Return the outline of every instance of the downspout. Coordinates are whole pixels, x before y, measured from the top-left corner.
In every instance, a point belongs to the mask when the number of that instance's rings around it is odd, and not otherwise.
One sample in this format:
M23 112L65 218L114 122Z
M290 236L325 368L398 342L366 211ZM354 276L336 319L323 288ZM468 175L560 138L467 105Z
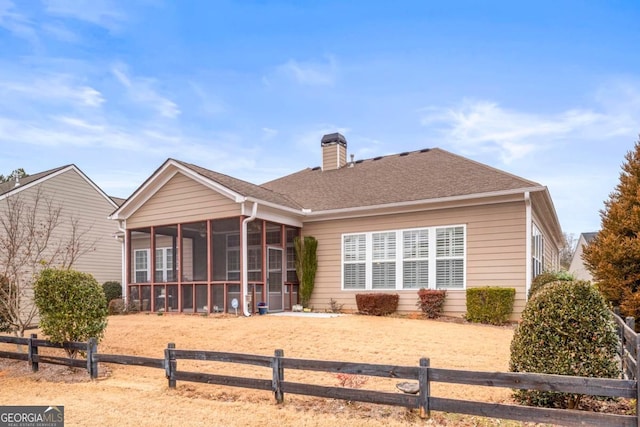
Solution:
M126 236L127 238L126 224L123 229L123 224L127 220L118 220L118 230L122 233L121 250L121 284L123 300L125 301L125 307L129 306L128 305L127 294L126 271L127 267L126 262Z
M255 219L257 214L258 203L254 201L251 216L250 216L242 220L241 246L243 251L242 256L242 277L241 281L242 293L242 304L244 316L249 317L251 314L247 306L248 290L248 261L247 257L248 253L247 246L247 224Z
M524 195L525 207L526 234L525 245L526 268L525 269L526 273L525 290L525 301L528 299L528 295L532 279L532 247L531 249L532 241L532 213L530 193L525 191Z

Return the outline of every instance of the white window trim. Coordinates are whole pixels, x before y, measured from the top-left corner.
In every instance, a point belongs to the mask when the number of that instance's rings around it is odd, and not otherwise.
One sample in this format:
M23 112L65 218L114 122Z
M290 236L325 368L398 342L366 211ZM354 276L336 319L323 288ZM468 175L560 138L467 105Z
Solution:
M464 243L462 258L463 262L463 286L459 288L446 288L446 290L455 291L462 291L467 289L467 229L466 224L454 224L452 225L443 225L427 227L418 227L394 230L381 230L365 232L343 233L340 240L341 252L340 264L341 286L341 291L362 292L415 291L420 288L404 288L403 283L404 249L403 232L407 231L428 230L429 248L429 259L428 285L427 289L436 289L437 257L436 243L437 229L462 227ZM396 280L395 287L391 287L383 289L373 289L372 284L373 244L373 234L384 233L390 233L388 232L396 233ZM366 250L365 271L365 287L356 289L354 288L345 288L344 278L345 254L344 240L346 236L354 236L357 235L365 235ZM450 259L450 257L440 258L443 259Z
M149 247L144 249L134 249L134 263L133 261L134 278L136 278L138 272L146 272L146 282L133 282L136 283L151 283L151 264L150 251ZM162 250L163 262L163 268L159 269L156 262L156 272L163 271L163 281L166 282L167 277L167 273L173 270L168 267L167 262L167 251L174 249L171 247L158 247L155 251ZM143 269L138 269L136 266L136 254L140 252L146 253L147 268ZM162 283L161 281L156 283ZM155 274L154 277L155 280Z
M532 225L532 250L531 248L532 256L531 262L532 264L532 278L533 278L544 271L545 267L544 256L545 258L545 242L544 235L540 227L534 222ZM538 264L539 268L535 268Z
M147 247L147 249L134 249L134 258L133 263L134 275L133 273L134 279L134 283L148 283L151 281L150 272L150 265L151 261L149 257L150 255L150 251ZM137 269L137 253L146 253L146 264L147 264L145 269ZM137 282L137 274L140 272L146 272L146 282Z

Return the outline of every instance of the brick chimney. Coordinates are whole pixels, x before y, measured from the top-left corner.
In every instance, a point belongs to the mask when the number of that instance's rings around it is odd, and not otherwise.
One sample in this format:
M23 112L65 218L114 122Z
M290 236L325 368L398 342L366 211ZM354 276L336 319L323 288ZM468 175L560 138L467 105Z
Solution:
M347 142L344 136L339 133L331 133L323 136L321 140L322 154L322 170L325 171L338 169L346 165L347 161Z

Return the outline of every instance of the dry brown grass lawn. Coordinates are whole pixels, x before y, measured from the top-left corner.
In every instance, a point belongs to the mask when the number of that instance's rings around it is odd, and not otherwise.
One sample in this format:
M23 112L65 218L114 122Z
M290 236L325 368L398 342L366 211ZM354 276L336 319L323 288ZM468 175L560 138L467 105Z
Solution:
M505 372L508 368L509 346L513 333L512 328L415 319L350 315L334 318L289 317L269 315L246 318L231 316L139 315L110 317L106 335L97 351L103 353L136 355L161 358L168 343L173 341L178 348L272 355L275 349L283 349L286 357L417 366L421 357L429 357L432 367ZM372 426L439 425L517 425L498 421L434 413L431 421L420 420L415 412L395 407L354 403L288 394L283 405L277 405L270 392L222 386L180 382L175 390L169 389L162 370L118 365L100 366L101 378L90 382L84 373L69 373L68 368L43 364L39 373L31 374L27 362L0 361L0 405L65 405L66 426L102 425L109 426L239 426L258 425L262 427L290 425L319 427L341 425ZM510 391L506 389L432 384L432 395L496 402L509 402ZM237 365L179 361L179 369L224 373L239 376L252 376L269 379L271 374L269 369ZM287 380L337 386L337 379L333 374L286 371ZM363 388L395 392L395 380L371 378Z

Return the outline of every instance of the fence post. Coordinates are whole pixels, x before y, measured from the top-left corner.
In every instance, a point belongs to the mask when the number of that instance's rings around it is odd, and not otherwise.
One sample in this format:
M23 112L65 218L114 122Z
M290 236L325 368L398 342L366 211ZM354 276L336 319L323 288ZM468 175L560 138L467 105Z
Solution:
M421 358L419 372L418 376L419 390L418 402L420 419L426 419L430 418L430 414L429 401L430 393L429 372L430 360L427 358Z
M281 383L284 379L284 369L282 365L282 359L284 356L284 351L280 349L275 350L275 355L273 359L273 372L272 387L274 392L274 396L278 404L283 403L284 395L282 390Z
M97 341L94 337L88 339L87 346L87 370L89 374L91 379L96 379L98 376L98 365L97 358L94 356L97 352Z
M168 380L168 384L169 388L176 388L175 372L177 369L177 362L174 351L175 347L175 343L169 343L165 352L165 367L166 377Z
M636 356L636 369L635 373L636 393L637 394L636 399L636 423L638 427L640 427L640 387L638 382L638 378L640 378L640 363L638 363L638 359ZM637 336L636 338L636 344L635 348L636 350L636 354L640 354L640 343Z
M37 372L39 368L38 361L37 362L38 354L38 347L33 343L37 338L37 334L31 334L29 339L28 352L28 359L31 364L31 368L32 372Z

